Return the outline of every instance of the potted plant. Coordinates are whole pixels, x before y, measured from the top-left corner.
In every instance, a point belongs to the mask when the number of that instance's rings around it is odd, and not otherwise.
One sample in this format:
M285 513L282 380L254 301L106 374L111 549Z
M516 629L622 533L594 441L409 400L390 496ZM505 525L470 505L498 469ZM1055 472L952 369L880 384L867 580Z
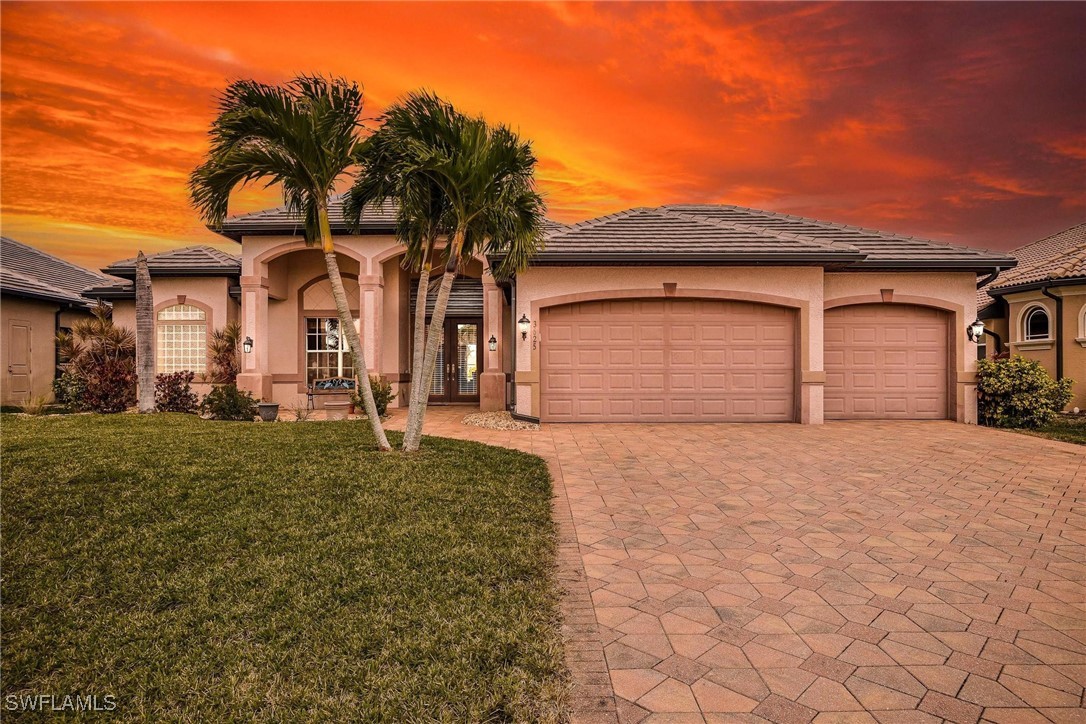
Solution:
M277 420L279 407L279 403L261 401L258 405L258 413L262 422L274 422Z
M349 396L348 414L353 415L362 404L357 392L352 391Z

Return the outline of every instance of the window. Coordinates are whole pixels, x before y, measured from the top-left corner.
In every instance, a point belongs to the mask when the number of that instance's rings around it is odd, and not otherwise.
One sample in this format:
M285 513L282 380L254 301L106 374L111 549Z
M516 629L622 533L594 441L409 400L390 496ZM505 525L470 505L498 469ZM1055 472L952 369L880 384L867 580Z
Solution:
M199 374L206 372L207 358L207 332L206 315L204 311L194 306L186 304L178 304L159 310L157 317L157 342L156 353L157 373L168 373L188 370Z
M1025 341L1048 340L1050 326L1048 313L1046 309L1039 306L1035 306L1027 311L1024 317L1023 332L1023 338Z
M307 317L305 321L306 325L306 367L307 385L311 385L316 380L337 377L354 378L354 371L350 351L345 337L341 332L339 319L334 317Z

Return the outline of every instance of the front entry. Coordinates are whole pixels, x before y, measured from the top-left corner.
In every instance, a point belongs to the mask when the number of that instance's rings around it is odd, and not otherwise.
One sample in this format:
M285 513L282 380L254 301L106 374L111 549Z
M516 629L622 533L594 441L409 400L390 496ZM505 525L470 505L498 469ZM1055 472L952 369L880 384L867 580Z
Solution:
M429 403L479 403L479 375L480 353L479 344L483 319L474 317L452 317L446 319L432 378Z

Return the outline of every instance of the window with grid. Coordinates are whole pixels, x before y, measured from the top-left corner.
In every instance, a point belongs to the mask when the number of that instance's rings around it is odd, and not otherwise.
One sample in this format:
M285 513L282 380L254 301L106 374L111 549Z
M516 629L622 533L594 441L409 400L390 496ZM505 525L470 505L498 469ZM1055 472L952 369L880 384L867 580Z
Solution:
M316 380L338 377L353 378L355 374L350 352L346 339L341 330L339 319L332 317L307 317L305 321L306 325L306 366L307 384L311 384Z
M169 373L181 371L191 371L198 374L206 372L207 358L207 334L206 315L204 311L191 305L177 304L160 310L157 316L157 326L156 365L158 373Z

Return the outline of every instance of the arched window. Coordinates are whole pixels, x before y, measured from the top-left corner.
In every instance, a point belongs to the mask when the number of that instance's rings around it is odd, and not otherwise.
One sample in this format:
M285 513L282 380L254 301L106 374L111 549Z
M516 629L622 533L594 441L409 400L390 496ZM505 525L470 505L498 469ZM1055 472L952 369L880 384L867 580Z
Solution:
M187 304L178 304L161 309L157 315L157 328L156 365L158 373L168 373L182 371L191 371L198 374L206 372L207 360L207 328L205 312L197 307Z
M1027 311L1023 318L1023 341L1049 340L1050 331L1050 322L1047 310L1041 306L1034 306Z

